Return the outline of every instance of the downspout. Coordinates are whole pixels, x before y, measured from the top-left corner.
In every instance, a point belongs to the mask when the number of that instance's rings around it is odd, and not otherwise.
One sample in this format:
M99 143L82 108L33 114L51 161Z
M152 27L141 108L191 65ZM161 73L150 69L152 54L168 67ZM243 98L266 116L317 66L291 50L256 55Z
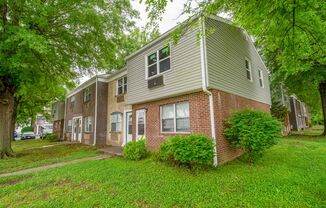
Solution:
M214 104L213 94L207 89L208 84L207 65L206 43L205 30L205 20L202 16L200 19L201 32L201 60L202 80L202 88L203 92L209 96L209 103L210 115L211 135L214 146L214 156L213 165L216 167L218 164L217 151L217 144L216 139L217 141L215 125Z
M93 141L94 139L93 146L97 145L96 144L97 132L97 114L98 108L97 110L98 106L97 104L98 96L98 76L96 76L96 83L95 98L95 116L94 121L95 119L94 124L94 136Z
M63 140L65 140L66 130L66 110L67 104L66 106L67 100L66 96L65 98L64 107L64 118L63 133Z

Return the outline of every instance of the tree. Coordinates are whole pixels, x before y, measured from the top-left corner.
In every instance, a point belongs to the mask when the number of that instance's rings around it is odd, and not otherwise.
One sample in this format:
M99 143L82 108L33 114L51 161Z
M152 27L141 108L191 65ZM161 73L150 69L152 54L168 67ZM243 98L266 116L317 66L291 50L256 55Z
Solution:
M289 0L259 1L250 0L246 1L236 0L207 0L201 1L187 0L182 14L198 15L199 13L203 15L214 14L225 12L231 15L234 23L239 25L247 30L253 37L271 72L272 79L276 81L285 83L291 93L295 93L299 98L313 108L321 105L317 104L321 100L322 107L324 114L324 122L325 128L324 135L326 135L326 49L326 3L322 0L311 0L307 1ZM160 19L154 14L162 14L166 7L167 0L158 1L150 0L146 0L147 8L150 13L150 17L154 22Z
M0 152L0 159L14 154L11 148L11 140L15 123L16 123L17 113L21 113L28 108L39 107L46 104L52 99L60 95L63 89L67 88L78 73L84 70L102 69L109 70L120 68L124 63L124 57L131 51L123 46L128 45L128 35L134 26L133 18L137 17L138 13L132 9L129 0L30 0L17 0L13 1L5 0L0 0L0 11L1 16L0 25Z

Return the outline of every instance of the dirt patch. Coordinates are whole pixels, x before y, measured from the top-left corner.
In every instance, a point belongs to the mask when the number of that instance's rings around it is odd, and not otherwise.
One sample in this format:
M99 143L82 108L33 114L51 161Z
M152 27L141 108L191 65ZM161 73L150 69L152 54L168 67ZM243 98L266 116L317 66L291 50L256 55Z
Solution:
M304 146L305 145L301 142L295 141L287 141L283 143L287 144L300 146Z
M24 181L33 177L34 176L24 176L26 177L15 178L17 179L12 179L0 182L0 186L9 186L14 185L20 182Z
M298 134L290 133L292 134L287 135L287 137L296 138L308 138L315 139L322 138L326 138L325 136L321 135L312 135Z

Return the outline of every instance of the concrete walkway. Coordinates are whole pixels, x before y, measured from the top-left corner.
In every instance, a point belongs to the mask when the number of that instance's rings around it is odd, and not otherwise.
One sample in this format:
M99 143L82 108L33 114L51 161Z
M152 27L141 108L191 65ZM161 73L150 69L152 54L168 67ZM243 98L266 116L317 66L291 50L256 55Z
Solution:
M108 155L99 155L101 156L93 157L83 158L75 160L64 162L57 163L43 166L27 169L8 173L0 174L0 177L2 177L18 175L24 174L31 173L38 171L45 170L52 168L59 167L71 164L73 164L85 161L90 161L101 160L111 157Z

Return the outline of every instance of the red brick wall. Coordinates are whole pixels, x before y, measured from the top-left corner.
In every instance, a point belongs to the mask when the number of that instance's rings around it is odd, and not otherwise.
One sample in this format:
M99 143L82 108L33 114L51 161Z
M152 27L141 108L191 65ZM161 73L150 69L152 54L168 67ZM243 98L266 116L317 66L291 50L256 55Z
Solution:
M233 148L226 139L223 134L224 124L224 120L230 116L234 112L243 109L259 109L266 112L270 112L270 105L262 103L242 97L238 96L232 94L217 90L211 90L213 94L214 99L215 121L216 132L217 142L217 147L218 161L220 165L239 156L243 153L241 150Z
M146 109L146 134L149 150L158 150L161 143L169 136L176 135L173 133L161 133L160 126L160 105L171 104L179 102L188 101L190 110L190 123L191 133L202 133L211 136L209 102L209 96L203 92L198 92L190 94L142 104L133 105L133 138L135 141L136 135L136 110L142 109ZM232 112L242 109L250 108L259 109L268 112L270 107L269 105L217 90L210 90L213 94L214 98L215 122L217 141L218 162L221 164L233 159L242 154L241 150L231 147L227 140L223 135L224 123L224 119L230 116Z
M199 92L186 95L175 97L157 101L141 104L133 105L133 139L137 138L136 137L136 110L141 109L146 109L146 135L148 146L150 150L158 150L160 145L164 140L165 138L176 134L173 133L161 133L160 126L160 107L161 105L177 103L178 102L188 101L189 103L190 123L191 133L201 133L205 134L210 135L210 120L209 107L208 96L202 92Z

